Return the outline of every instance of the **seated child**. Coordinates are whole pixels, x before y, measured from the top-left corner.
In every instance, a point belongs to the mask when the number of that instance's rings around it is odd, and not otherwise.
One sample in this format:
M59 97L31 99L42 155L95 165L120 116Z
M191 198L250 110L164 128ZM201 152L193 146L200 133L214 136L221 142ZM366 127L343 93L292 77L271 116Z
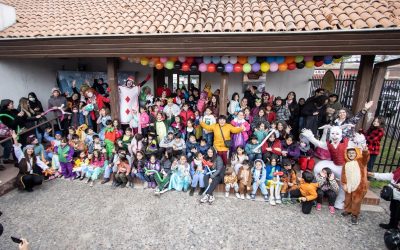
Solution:
M103 146L104 148L104 144L105 143L101 142L99 135L93 135L92 138L93 139L89 145L88 150L88 151L91 155L94 151L95 150L102 150Z
M151 132L149 132L146 139L144 141L144 152L146 157L148 158L152 155L157 155L158 153L158 146L155 134Z
M115 175L115 180L116 184L113 186L117 187L119 186L122 188L126 187L128 181L128 177L130 173L131 169L128 159L124 156L120 156L119 159L120 160L116 163L117 169L117 171Z
M161 168L160 172L156 173L154 177L158 187L155 192L156 196L158 193L158 195L166 191L170 180L172 164L176 161L174 157L171 149L164 151L164 155L160 162Z
M245 199L245 195L246 193L246 198L249 199L251 198L249 194L251 190L252 178L252 176L249 163L250 164L248 160L244 160L240 168L239 169L237 177L238 178L239 190L240 197L243 201Z
M225 197L228 198L229 196L230 189L233 188L235 192L236 197L239 198L240 198L239 191L239 187L237 182L238 180L236 173L233 168L234 167L227 167L225 173L224 179L225 189Z
M260 188L261 192L263 195L266 202L268 201L268 192L266 189L265 183L266 179L266 171L264 163L262 160L259 159L254 161L254 167L253 167L251 172L252 178L252 187L251 198L254 202L256 194L256 193L259 188Z
M187 191L189 187L191 182L190 171L190 167L188 163L187 164L187 159L185 155L181 155L179 161L176 162L172 167L172 172L173 172L170 179L168 190L170 190L174 189L178 191L182 191L186 192Z
M358 224L358 217L360 213L361 204L364 197L367 192L368 187L367 172L367 166L369 159L369 151L366 145L363 148L362 155L359 155L358 149L348 146L346 154L346 161L345 165L342 170L341 180L343 189L345 192L345 205L344 209L345 211L341 214L344 216L351 215L351 222L354 226Z
M204 175L205 171L203 165L203 160L204 158L202 153L198 152L193 160L191 164L190 173L192 178L191 189L189 193L190 196L194 196L193 195L197 186L201 187L198 194L200 195L204 192L205 188L204 179Z
M77 179L81 177L82 173L82 169L86 168L89 164L89 160L87 157L85 152L83 151L81 151L79 155L79 158L75 160L74 165L72 172L76 173L74 179Z
M125 152L129 152L129 147L133 138L132 131L132 129L128 127L128 128L125 129L125 133L122 137L121 139L123 148L127 151Z
M89 167L84 170L84 175L80 178L88 177L87 183L91 182L90 183L90 187L94 187L93 186L95 182L104 171L106 165L108 165L108 161L105 158L106 152L104 148L102 152L98 151L97 150L93 152L93 156L89 164Z
M174 139L172 143L172 147L174 156L176 156L181 155L186 148L186 146L185 141L181 138L181 134L180 133L176 133L178 134L175 134Z
M130 155L136 155L137 152L141 150L143 150L143 135L141 134L135 134L132 139L131 142L130 146L128 147Z
M281 192L282 201L291 201L290 197L289 196L291 190L293 190L298 189L296 171L292 169L292 164L290 160L288 159L284 159L283 162L283 176L281 177L282 183L283 181L282 187L280 192Z
M148 188L156 188L156 182L154 177L155 173L160 171L160 164L156 157L156 155L152 154L146 164L145 169L145 173L144 177L146 181L148 184ZM150 170L156 170L154 171L148 171Z
M245 152L244 148L242 146L238 146L236 149L236 152L233 153L231 159L231 165L233 168L236 174L238 173L239 169L242 165L243 161L248 160L249 160L249 158Z
M198 148L199 152L203 154L202 155L208 154L207 153L208 149L210 148L210 143L209 145L205 139L201 139L200 142L200 144Z
M195 156L198 151L199 144L197 143L195 134L189 134L189 137L187 142L186 143L186 155L189 160L190 160L195 157Z
M143 188L147 188L148 186L148 184L145 177L145 173L146 161L145 155L143 151L138 151L134 157L133 163L132 165L131 178L132 182L135 177L140 179L140 180L144 182L143 184ZM133 186L133 184L129 184L132 186Z
M170 148L172 149L172 145L174 138L174 134L171 130L171 132L167 132L169 133L163 138L162 139L159 144L159 147L165 151L166 150Z
M277 157L273 155L271 158L270 162L266 167L266 183L265 181L266 186L269 190L269 194L270 196L269 201L271 205L281 204L281 200L280 193L282 185L282 183L278 174L281 170L281 166L277 165L278 161Z
M259 145L256 135L255 137L254 135L250 137L250 141L246 143L245 150L249 158L249 161L252 162L256 160L257 159L261 159L262 157L261 151L261 147L259 148L255 151L255 148L259 146Z
M328 197L329 210L331 214L334 214L335 212L334 204L336 199L339 188L338 184L335 178L334 174L330 168L323 168L320 173L316 176L317 183L319 184L319 187L317 191L318 196L316 210L320 212L322 205L322 201L324 197Z
M317 198L318 194L317 196L318 183L313 183L314 177L313 173L308 171L304 171L302 174L302 179L300 179L300 184L299 189L294 190L290 191L290 196L293 198L299 198L302 204L302 211L304 214L308 214L311 212L314 202Z

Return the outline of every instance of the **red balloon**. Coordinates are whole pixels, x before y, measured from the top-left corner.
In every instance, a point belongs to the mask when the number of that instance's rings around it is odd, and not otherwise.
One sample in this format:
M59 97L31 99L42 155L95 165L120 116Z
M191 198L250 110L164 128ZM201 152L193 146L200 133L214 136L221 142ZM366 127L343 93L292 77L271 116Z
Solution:
M238 63L237 62L234 66L234 72L238 73L242 72L242 66L243 68L242 64Z
M211 73L216 71L216 65L212 63L210 63L209 65L208 63L207 70L208 72L212 72Z
M194 57L188 57L187 56L186 61L189 65L193 63L194 61Z
M295 70L296 68L296 63L291 63L289 64L288 65L288 69L291 70Z
M319 67L323 65L325 63L322 61L318 61L317 63L317 61L313 64L317 67Z
M190 71L190 64L189 64L185 62L185 63L182 64L182 71Z

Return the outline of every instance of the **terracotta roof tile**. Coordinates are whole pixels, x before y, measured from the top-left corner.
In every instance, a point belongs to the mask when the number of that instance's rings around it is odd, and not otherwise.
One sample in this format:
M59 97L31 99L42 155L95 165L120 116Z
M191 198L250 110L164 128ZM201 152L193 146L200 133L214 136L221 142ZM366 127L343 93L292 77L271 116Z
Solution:
M400 27L400 1L396 0L195 0L179 1L143 0L51 0L0 0L0 2L11 5L16 7L17 23L0 32L0 37L41 37L122 34L139 34L197 32L260 32L343 29L387 28Z

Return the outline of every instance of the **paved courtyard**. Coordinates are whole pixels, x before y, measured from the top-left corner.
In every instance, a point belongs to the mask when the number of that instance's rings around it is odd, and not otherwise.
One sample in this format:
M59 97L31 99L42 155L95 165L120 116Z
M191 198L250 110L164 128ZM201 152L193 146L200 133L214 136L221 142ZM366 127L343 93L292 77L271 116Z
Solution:
M186 249L357 249L384 249L383 236L384 231L378 227L378 223L388 221L388 215L383 212L363 212L359 226L352 226L347 218L341 218L339 213L333 216L329 214L325 206L321 212L313 211L311 215L302 215L299 205L284 205L273 207L263 202L242 201L235 198L217 197L214 205L199 204L197 196L191 197L186 193L169 192L160 197L154 196L150 190L121 188L113 189L108 185L96 185L92 188L83 182L77 181L56 180L46 183L32 194L14 190L0 198L0 211L4 212L0 219L6 230L0 239L0 249L18 249L17 245L10 240L10 236L24 237L28 239L32 249Z

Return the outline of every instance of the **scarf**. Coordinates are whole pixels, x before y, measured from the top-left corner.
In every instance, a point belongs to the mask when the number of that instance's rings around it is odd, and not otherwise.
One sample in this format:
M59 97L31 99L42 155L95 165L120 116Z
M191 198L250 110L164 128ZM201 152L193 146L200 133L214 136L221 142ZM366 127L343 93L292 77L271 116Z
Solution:
M63 163L64 163L68 162L66 158L70 149L70 147L68 145L63 148L61 147L62 146L58 147L57 155L58 153L59 161Z
M393 173L393 179L396 184L400 182L400 167L398 167Z
M346 176L347 182L347 192L350 193L356 190L358 187L361 181L361 173L359 165L357 161L355 160L348 162L345 165Z

